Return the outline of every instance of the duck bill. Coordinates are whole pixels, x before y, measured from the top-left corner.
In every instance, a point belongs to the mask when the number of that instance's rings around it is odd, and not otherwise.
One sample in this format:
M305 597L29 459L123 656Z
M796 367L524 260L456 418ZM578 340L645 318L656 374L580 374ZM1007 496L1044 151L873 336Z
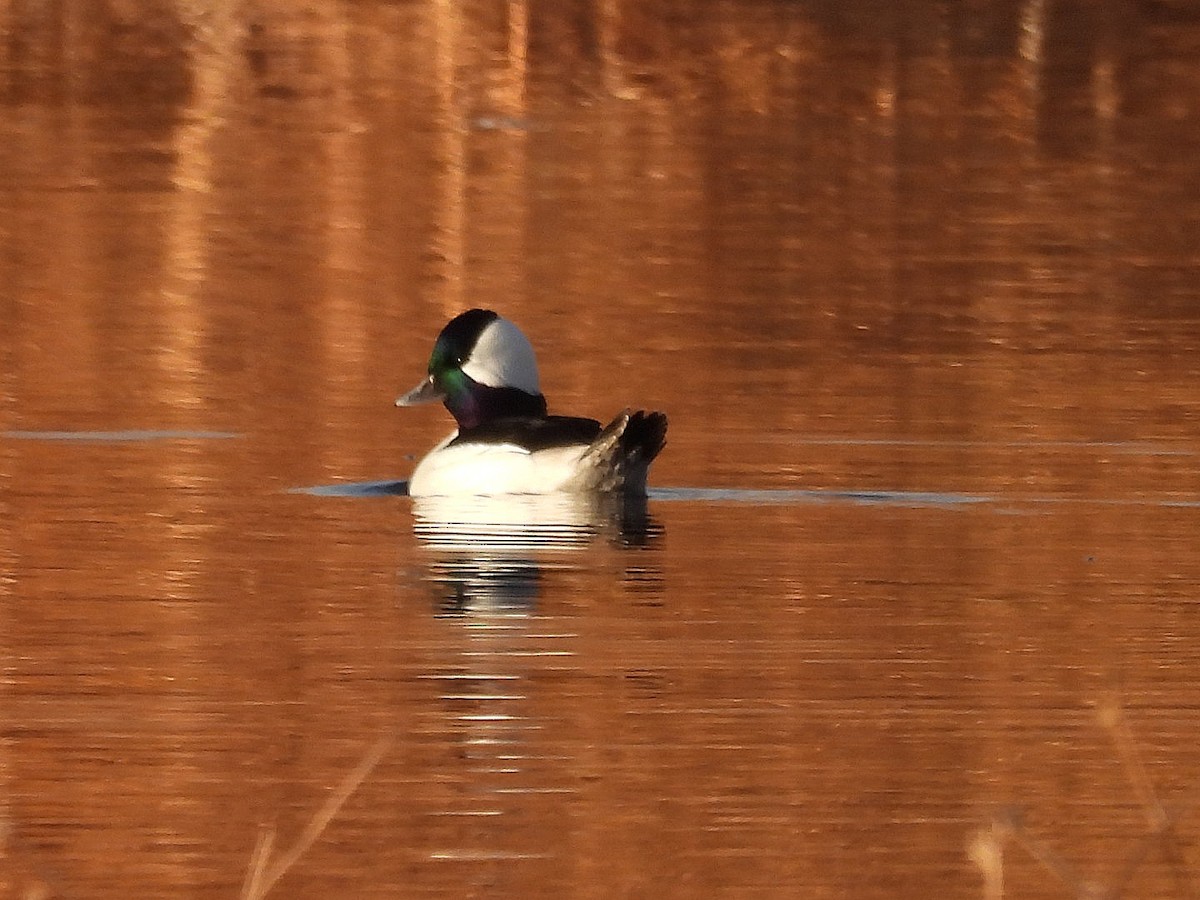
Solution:
M401 407L415 406L440 401L445 397L444 392L434 384L433 376L429 376L418 385L395 400L395 406Z

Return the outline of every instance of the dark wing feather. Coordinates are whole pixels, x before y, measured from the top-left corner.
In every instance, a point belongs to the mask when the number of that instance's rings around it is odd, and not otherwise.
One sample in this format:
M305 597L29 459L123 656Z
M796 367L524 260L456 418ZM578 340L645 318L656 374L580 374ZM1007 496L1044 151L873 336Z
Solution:
M556 447L589 444L601 433L600 422L589 418L558 416L534 417L512 416L492 419L472 428L462 430L449 446L474 443L487 444L512 444L533 452Z

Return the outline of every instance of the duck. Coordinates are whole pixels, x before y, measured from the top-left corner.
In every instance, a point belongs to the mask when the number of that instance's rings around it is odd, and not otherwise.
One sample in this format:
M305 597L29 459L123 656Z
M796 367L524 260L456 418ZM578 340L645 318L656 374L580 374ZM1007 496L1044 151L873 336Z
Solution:
M443 327L434 344L425 379L394 401L401 408L441 401L458 427L418 462L407 484L412 497L527 495L566 493L617 494L644 498L649 467L666 445L667 417L662 412L626 409L605 425L593 418L549 414L532 345L517 325L491 309L472 308L454 317Z

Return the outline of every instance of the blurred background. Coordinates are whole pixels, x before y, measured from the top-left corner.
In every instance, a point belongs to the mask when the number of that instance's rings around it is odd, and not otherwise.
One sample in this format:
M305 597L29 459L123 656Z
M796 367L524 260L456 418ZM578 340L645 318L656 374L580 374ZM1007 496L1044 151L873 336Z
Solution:
M271 891L276 896L1056 897L1098 881L1127 897L1195 896L1197 734L1200 296L1200 7L1182 0L849 0L329 0L0 0L0 889L12 897L254 896L251 856L270 834L278 857L379 738L388 749L323 833ZM532 338L551 411L607 419L626 406L666 410L672 427L645 516L578 520L500 549L425 528L406 497L299 491L399 479L452 425L442 409L393 410L392 398L422 377L437 330L468 306L495 307ZM1119 698L1129 718L1094 715Z

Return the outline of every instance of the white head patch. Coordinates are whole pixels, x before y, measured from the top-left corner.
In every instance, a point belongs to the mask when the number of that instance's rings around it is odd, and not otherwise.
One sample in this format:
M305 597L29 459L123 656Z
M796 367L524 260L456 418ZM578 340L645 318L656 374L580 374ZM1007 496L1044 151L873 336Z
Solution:
M515 325L503 318L497 318L486 326L480 334L462 371L478 383L492 387L513 387L534 395L540 394L538 373L534 351L529 341Z

